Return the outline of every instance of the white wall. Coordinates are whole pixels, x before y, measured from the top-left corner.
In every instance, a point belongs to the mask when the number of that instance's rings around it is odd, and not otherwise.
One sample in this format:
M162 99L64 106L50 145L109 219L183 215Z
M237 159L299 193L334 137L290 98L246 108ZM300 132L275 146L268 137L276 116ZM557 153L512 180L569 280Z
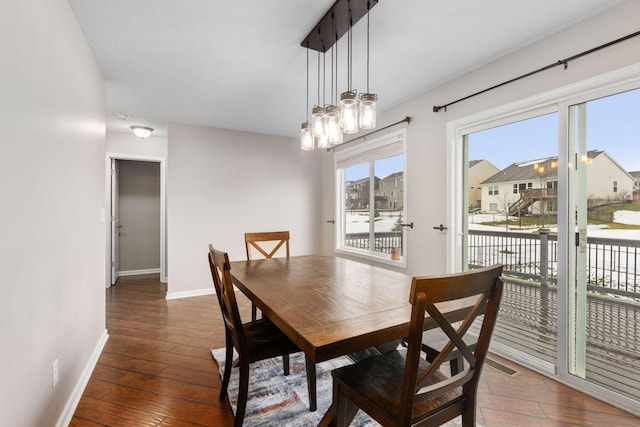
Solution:
M408 116L412 117L407 139L408 222L414 222L414 229L408 231L408 263L406 271L410 274L437 274L446 272L446 247L448 234L431 228L448 222L446 182L448 178L446 127L449 122L561 87L627 66L640 63L640 38L636 38L571 62L567 71L560 67L535 75L449 107L447 111L433 112L433 105L441 105L586 50L638 31L638 17L640 13L640 1L632 1L561 33L536 43L489 65L433 89L381 114L379 120L379 128ZM334 181L332 156L323 153L322 179L323 213L329 213L329 206L334 206L333 195ZM333 250L333 234L323 234L322 248L326 253ZM380 94L378 105L384 109L384 94ZM393 76L373 76L377 79L393 78Z
M291 231L291 255L313 254L319 251L320 193L318 161L314 161L318 153L300 151L298 139L263 135L190 125L170 124L168 153L170 161L167 173L168 177L168 257L169 273L168 298L191 295L213 290L209 269L205 257L210 243L227 252L232 260L245 259L244 232L286 230Z
M105 250L104 221L101 217L105 199L104 173L105 111L104 83L100 71L66 0L32 0L28 1L2 1L0 8L0 141L2 152L0 159L0 270L2 274L0 305L0 401L3 426L52 426L74 410L70 403L81 389L86 367L91 368L95 350L99 351L106 337L105 324L104 262ZM59 359L59 383L52 389L52 361Z
M166 159L168 147L168 142L167 138L154 136L144 139L135 136L132 132L128 133L114 132L108 132L106 139L106 149L107 153L119 154L127 156L141 156L156 157Z

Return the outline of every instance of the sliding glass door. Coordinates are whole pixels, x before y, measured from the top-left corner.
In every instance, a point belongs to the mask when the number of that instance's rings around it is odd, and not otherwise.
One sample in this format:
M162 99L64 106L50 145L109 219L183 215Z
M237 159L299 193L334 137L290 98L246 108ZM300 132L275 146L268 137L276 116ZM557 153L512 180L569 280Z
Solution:
M640 89L576 103L569 107L569 153L571 153L568 228L575 233L575 243L569 246L568 293L568 375L605 388L624 397L640 401L638 362L640 358L640 205L638 199L636 178L640 169Z

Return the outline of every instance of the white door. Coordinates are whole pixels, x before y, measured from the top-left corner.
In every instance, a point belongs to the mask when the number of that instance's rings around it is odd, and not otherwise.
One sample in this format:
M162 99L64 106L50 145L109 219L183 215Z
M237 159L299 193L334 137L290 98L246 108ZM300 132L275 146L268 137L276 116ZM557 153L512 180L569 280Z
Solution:
M118 176L118 164L116 159L111 159L111 210L110 214L111 222L111 285L115 284L119 275L119 230L121 226L119 222L119 205Z

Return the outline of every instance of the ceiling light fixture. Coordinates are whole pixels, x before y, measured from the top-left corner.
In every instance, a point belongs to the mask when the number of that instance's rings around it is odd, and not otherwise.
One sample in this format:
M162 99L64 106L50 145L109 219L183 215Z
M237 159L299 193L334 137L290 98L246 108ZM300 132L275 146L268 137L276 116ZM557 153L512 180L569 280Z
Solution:
M142 126L135 125L130 127L135 135L142 139L145 139L149 137L154 130L153 128Z
M313 149L314 145L320 148L327 148L331 146L341 144L344 140L343 134L355 134L361 129L373 129L376 125L376 111L377 95L369 92L369 11L379 0L337 0L303 41L301 45L307 49L307 111L308 109L308 92L309 72L308 49L318 51L318 95L317 104L313 107L311 123L303 123L301 133L301 149ZM367 92L361 94L359 100L357 90L352 88L353 60L352 43L352 26L367 14ZM337 76L337 54L338 40L347 33L347 89L341 93L339 106L336 105L338 91ZM325 53L331 48L331 104L324 104L326 67L324 54L321 71L320 53ZM313 143L305 143L304 138L310 126ZM320 97L320 85L322 71L322 104Z

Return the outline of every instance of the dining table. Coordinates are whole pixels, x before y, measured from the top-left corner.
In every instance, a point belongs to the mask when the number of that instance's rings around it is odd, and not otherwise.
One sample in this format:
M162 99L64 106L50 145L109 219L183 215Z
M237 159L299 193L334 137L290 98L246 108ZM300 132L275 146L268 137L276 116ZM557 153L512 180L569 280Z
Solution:
M409 300L412 278L408 274L336 256L322 255L309 255L292 257L230 262L232 279L236 287L244 294L313 361L317 363L391 342L397 342L408 335L411 307ZM462 320L469 304L457 302L443 303L440 309L450 321ZM426 318L425 329L433 328L435 323Z
M301 256L230 262L233 283L244 294L315 363L373 348L382 349L394 349L403 337L408 336L411 311L409 300L412 278L408 274L336 256L318 255ZM438 308L450 322L462 320L475 299L468 299L438 304ZM319 423L318 427L331 425L333 403ZM427 315L424 326L426 330L436 327L436 323Z

